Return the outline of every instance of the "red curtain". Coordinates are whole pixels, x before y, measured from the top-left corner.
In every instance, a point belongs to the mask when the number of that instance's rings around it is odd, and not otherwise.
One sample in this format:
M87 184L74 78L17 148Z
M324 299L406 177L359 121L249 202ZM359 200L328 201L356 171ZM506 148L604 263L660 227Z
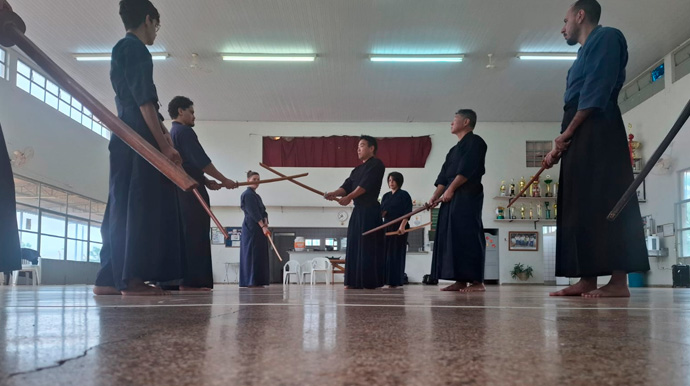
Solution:
M331 136L329 137L263 137L263 163L273 167L338 167L349 168L357 166L359 162L356 151L359 140L357 136ZM422 137L409 137L377 138L378 146L377 157L381 159L387 168L395 167L400 168L424 168L432 147L430 135Z

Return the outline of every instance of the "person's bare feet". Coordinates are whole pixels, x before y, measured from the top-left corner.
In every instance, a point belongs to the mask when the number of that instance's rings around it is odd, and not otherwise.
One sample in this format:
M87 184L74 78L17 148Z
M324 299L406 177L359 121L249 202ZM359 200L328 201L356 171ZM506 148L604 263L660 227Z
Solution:
M474 283L464 288L459 290L462 293L483 292L487 291L483 283Z
M346 290L350 290L355 288L351 286L350 286L344 286L345 291Z
M395 289L399 287L394 285L393 285L389 285L384 288L389 289Z
M567 287L559 291L553 292L548 295L552 296L580 296L585 293L596 290L596 278L582 278L575 284Z
M467 283L463 283L457 282L453 284L443 288L439 291L459 291L467 287Z
M630 297L630 293L627 285L618 285L608 284L595 290L584 293L580 296L587 298L593 298L616 297Z
M211 288L205 287L196 287L180 286L179 289L179 291L184 292L211 292L212 290Z
M142 281L137 279L130 279L127 284L127 289L121 291L123 296L165 296L170 295L170 292L164 290L159 287L153 286L146 284Z
M94 286L93 291L94 295L121 295L120 291L114 287L106 286Z

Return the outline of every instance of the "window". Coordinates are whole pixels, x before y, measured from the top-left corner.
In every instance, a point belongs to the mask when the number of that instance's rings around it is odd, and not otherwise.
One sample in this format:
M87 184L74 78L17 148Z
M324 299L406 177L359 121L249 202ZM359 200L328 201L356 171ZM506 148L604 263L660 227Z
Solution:
M690 73L690 43L689 43L677 50L673 55L674 72L674 77L673 81L675 82Z
M681 246L679 257L685 258L690 257L690 169L687 169L680 172L680 178L681 200L678 206L678 219L677 219L680 236L680 248Z
M625 113L664 89L666 83L658 80L663 79L664 73L664 62L660 61L649 70L637 77L622 89L619 95L618 102L622 112Z
M305 246L310 247L308 246L317 247L321 245L321 240L319 239L309 239L305 240Z
M84 106L80 102L47 78L21 61L17 59L17 75L16 86L29 93L38 99L71 118L88 129L107 139L110 139L110 133L100 121ZM0 66L4 66L3 62Z
M100 231L106 204L44 184L21 177L15 176L17 207L16 216L22 248L37 249L43 258L77 261L100 262L100 251L102 247L102 241Z
M542 162L545 157L552 149L553 145L551 141L526 141L526 167L542 167Z
M7 53L4 49L0 48L0 78L6 79L8 78L7 67Z

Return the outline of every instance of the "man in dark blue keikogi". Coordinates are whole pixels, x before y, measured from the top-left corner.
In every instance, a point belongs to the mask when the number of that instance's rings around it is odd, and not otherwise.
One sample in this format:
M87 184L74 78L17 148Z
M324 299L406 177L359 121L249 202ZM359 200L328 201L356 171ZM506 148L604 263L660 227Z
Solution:
M183 278L179 287L180 291L188 291L209 290L213 288L213 281L210 232L210 217L196 197L193 192L178 192L179 204L182 220L182 230L184 241L183 268ZM195 112L193 103L190 99L183 96L177 96L171 100L168 106L168 112L172 120L171 135L175 148L180 154L183 160L183 167L188 174L198 182L199 186L198 191L210 207L209 195L206 189L217 190L223 187L233 189L237 187L236 182L227 178L218 171L202 147L193 128L195 124ZM221 182L205 178L206 173Z
M182 244L180 219L176 195L180 190L169 180L119 138L113 135L109 143L110 161L109 196L102 227L103 245L101 253L101 269L98 274L94 293L98 295L114 294L133 295L161 295L166 293L157 287L151 286L145 282L162 282L180 279L182 275ZM177 165L182 162L158 111L158 96L153 80L153 66L152 57L146 46L153 44L160 26L160 14L149 0L121 0L119 4L121 18L128 34L115 45L112 51L110 78L115 94L118 116L142 137Z
M479 292L484 291L485 241L482 218L483 192L482 177L485 173L485 159L487 148L485 141L473 132L478 117L473 110L463 109L457 112L451 124L451 132L460 140L448 153L435 183L436 189L429 202L430 205L439 198L443 201L439 210L432 260L431 276L437 279L452 280L456 283L442 289L444 291Z
M568 9L561 32L569 45L581 44L576 60L568 73L564 100L565 104L561 134L555 141L556 146L544 159L544 166L550 168L562 158L557 204L559 211L557 222L556 276L580 277L580 282L550 295L557 296L612 297L629 297L626 273L650 270L638 200L631 200L615 221L609 222L606 217L633 180L633 176L624 124L617 102L619 93L625 81L625 69L628 59L626 39L619 30L598 25L602 9L596 0L579 0ZM610 283L597 290L597 276L611 275Z
M357 150L358 158L362 163L354 169L341 187L334 192L326 193L325 198L329 200L337 200L340 205L347 206L353 201L355 206L348 227L345 272L345 288L350 289L373 289L383 286L385 278L385 232L379 232L363 237L363 233L382 224L381 209L378 199L384 177L385 167L382 161L375 156L377 149L377 143L375 138L364 135L360 137Z

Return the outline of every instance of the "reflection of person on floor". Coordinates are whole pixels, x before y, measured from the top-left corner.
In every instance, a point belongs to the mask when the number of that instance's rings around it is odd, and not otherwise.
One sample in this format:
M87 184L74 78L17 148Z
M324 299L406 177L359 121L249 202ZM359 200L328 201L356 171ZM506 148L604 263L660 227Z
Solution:
M456 282L441 291L477 292L485 291L484 280L485 249L486 245L482 220L483 192L482 177L485 173L485 158L487 146L483 139L474 133L477 116L473 110L459 110L451 124L451 133L457 136L458 142L449 152L435 183L436 189L429 202L430 206L440 197L442 202L438 215L436 235L432 260L431 275L434 279L452 280Z
M260 196L255 192L259 185L255 184L250 186L241 194L241 208L245 215L242 227L240 246L240 274L239 287L261 288L270 284L268 238L271 234L268 228L268 214ZM260 180L259 172L249 171L247 177L247 182L255 182Z
M145 282L163 282L181 279L182 250L181 227L177 199L179 188L118 137L112 136L109 144L110 162L109 195L101 231L103 240L103 247L101 251L101 266L93 292L98 295L163 295L168 293L158 287L150 286ZM178 165L182 163L180 155L174 148L168 131L162 123L162 117L158 111L158 95L153 79L153 67L152 56L146 46L153 45L160 27L160 13L149 0L121 0L119 4L121 18L127 33L113 48L110 75L119 117L147 142L156 148L166 157Z
M648 271L649 265L638 201L631 199L614 222L607 221L607 215L633 181L633 175L625 128L617 101L625 80L625 69L628 59L626 39L619 30L598 25L602 9L596 0L579 0L568 9L561 32L569 45L581 44L578 56L568 73L564 101L565 109L560 136L555 139L555 148L545 157L544 166L550 168L562 159L557 205L560 213L557 219L556 276L579 277L580 282L550 295L557 296L614 297L629 297L626 273ZM597 290L597 277L611 275L610 283Z

